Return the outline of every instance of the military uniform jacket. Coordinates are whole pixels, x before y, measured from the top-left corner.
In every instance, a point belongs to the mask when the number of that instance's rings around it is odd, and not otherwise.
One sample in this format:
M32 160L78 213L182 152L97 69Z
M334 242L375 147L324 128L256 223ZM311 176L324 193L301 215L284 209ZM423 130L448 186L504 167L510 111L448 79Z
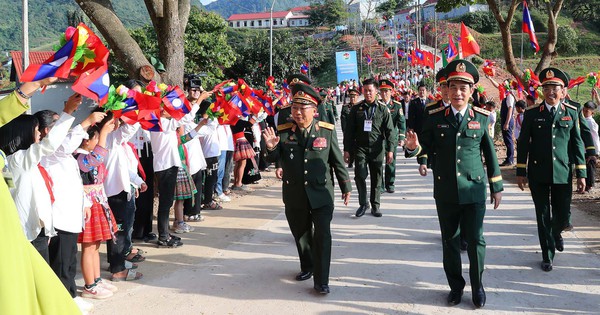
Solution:
M305 191L311 207L317 208L334 203L334 195L331 168L333 168L342 193L351 192L351 185L349 175L346 169L333 125L315 120L305 144L299 127L293 122L278 126L280 140L277 146L271 150L267 150L265 158L268 162L280 161L283 172L283 202L287 205L301 205L306 203L299 191Z
M391 114L385 105L376 100L374 105L369 105L364 100L351 108L346 126L346 130L344 136L344 151L354 153L357 148L368 148L372 152L392 152L394 147L397 146L397 139L393 134L393 124ZM368 118L372 118L372 129L370 132L364 131L364 123ZM375 106L374 110L371 106Z
M576 174L578 178L586 177L586 166L584 154L584 148L579 129L579 116L575 107L562 102L558 107L554 118L544 103L538 105L532 106L525 111L517 148L517 176L528 176L529 180L547 184L571 184L570 162L575 164ZM568 151L571 151L571 158Z
M487 176L491 192L495 193L503 190L502 178L498 164L493 142L488 132L488 118L489 112L469 105L465 115L460 125L458 124L451 108L441 107L435 110L430 111L419 138L420 146L413 151L406 151L406 157L420 156L423 152L436 155L432 167L434 178L434 198L439 201L451 203L466 204L484 202L486 198L486 173L482 159L482 154L485 158L487 169Z
M386 104L386 106L389 110L392 117L392 123L394 127L394 131L393 131L396 136L398 140L404 140L406 131L406 121L403 112L402 108L402 104L398 101L392 100L390 104Z
M565 100L565 102L576 107L579 116L579 120L580 134L585 147L585 157L591 156L595 156L597 154L593 140L592 132L582 112L583 108L581 104L571 100ZM572 161L572 156L571 159Z
M280 108L278 112L277 125L282 125L292 121L291 114L291 106L288 105L288 106L284 108Z
M350 104L344 104L341 109L340 112L340 124L343 132L345 132L346 128L347 121L352 105Z

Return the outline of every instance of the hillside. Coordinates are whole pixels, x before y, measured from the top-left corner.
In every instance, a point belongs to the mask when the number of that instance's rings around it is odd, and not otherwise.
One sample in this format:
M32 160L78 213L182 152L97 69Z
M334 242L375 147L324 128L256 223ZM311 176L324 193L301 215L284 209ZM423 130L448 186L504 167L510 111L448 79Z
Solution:
M242 2L238 0L218 0L205 6L206 10L217 12L226 19L232 14L241 13L266 12L270 10L272 0L247 0ZM281 11L300 6L309 5L309 1L301 0L280 0L275 2L274 11Z
M67 13L75 10L83 14L76 3L72 0L29 0L29 29L30 47L34 48L42 46L46 48L51 47L54 42L58 40L58 36L63 32L67 25ZM0 0L0 14L3 18L3 22L0 25L0 51L17 50L21 50L22 40L22 8L21 1L9 0ZM126 27L135 28L151 23L143 0L119 0L112 2L117 14L122 20ZM193 0L193 5L202 6L198 0Z

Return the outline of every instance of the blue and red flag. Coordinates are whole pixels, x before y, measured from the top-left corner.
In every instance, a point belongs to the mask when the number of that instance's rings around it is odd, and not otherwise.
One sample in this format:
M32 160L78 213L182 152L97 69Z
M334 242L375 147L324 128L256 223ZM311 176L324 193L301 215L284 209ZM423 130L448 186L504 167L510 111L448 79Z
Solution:
M419 49L415 49L415 57L418 59L420 59L416 62L424 64L425 60L424 52Z
M97 102L101 106L107 102L110 86L110 80L107 66L105 65L97 69L82 73L75 83L72 86L72 90Z
M72 36L68 39L64 45L60 48L49 58L41 64L32 64L25 70L20 80L22 82L29 82L36 81L51 77L56 77L65 79L68 78L70 73L73 62L73 58L77 49L77 44L79 40L79 32L73 32Z
M308 62L304 62L301 66L300 68L300 72L303 74L307 74L309 70L309 66Z
M253 96L262 103L262 107L266 113L270 116L273 116L275 113L275 108L273 104L273 100L264 91L260 90L254 90L252 94L252 96Z
M397 51L397 55L402 58L404 58L406 55L405 51L402 49L398 49Z
M367 64L371 64L372 60L370 54L366 54L365 56L367 63Z
M536 37L534 27L529 11L526 1L523 1L523 9L522 30L523 32L528 34L529 36L530 43L532 47L535 51L536 53L538 52L540 48Z
M192 107L190 103L185 96L184 92L176 85L172 90L168 91L162 99L163 105L164 103L163 109L169 113L174 119L179 120L184 116L190 112Z
M449 62L453 60L458 54L456 50L456 46L453 40L453 37L450 33L449 36L449 43L447 49L447 55L446 60Z

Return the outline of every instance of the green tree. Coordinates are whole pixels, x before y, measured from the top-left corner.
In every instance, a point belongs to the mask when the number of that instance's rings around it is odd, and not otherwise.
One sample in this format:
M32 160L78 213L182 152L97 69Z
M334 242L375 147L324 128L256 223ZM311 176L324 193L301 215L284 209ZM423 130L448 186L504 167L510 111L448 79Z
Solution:
M235 55L233 50L227 41L227 25L224 19L219 15L213 12L202 11L194 6L191 10L184 36L185 40L184 48L185 54L185 73L203 73L207 75L203 77L204 86L212 86L224 79L223 69L232 66L235 60ZM131 37L136 41L144 53L145 58L149 60L153 57L158 59L159 53L159 49L157 37L153 27L149 26L135 29L130 32ZM113 81L121 82L127 77L122 70L123 68L120 63L116 63L112 69Z
M600 6L600 0L570 0L569 3L570 10L572 14L574 19L578 21L585 21L590 22L597 25L600 21L600 10L598 9Z
M345 4L343 0L318 0L311 3L310 8L307 13L309 17L309 21L310 25L318 27L321 26L327 26L332 27L338 25L342 21L348 17L346 10Z
M380 14L382 15L385 20L392 19L395 14L396 11L406 8L409 4L411 0L387 0L389 1L382 2L378 5L376 7L375 11Z
M557 33L558 41L556 47L556 49L559 53L567 55L575 55L578 50L578 46L579 38L577 32L571 27L561 25L558 28Z

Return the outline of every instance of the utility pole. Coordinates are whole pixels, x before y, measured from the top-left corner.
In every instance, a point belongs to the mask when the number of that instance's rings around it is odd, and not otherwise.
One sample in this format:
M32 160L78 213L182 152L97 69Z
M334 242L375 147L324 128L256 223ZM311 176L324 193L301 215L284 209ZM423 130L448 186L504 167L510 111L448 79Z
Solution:
M28 26L28 0L24 0L22 1L23 7L23 14L22 18L23 22L23 49L22 47L23 53L23 73L25 70L29 65L29 49Z
M269 76L272 76L273 60L273 11L274 5L276 0L273 0L270 10L270 67Z
M308 77L311 81L312 80L311 75L311 69L309 68L311 68L310 64L311 66L310 55L310 47L308 47L307 60L308 58Z

